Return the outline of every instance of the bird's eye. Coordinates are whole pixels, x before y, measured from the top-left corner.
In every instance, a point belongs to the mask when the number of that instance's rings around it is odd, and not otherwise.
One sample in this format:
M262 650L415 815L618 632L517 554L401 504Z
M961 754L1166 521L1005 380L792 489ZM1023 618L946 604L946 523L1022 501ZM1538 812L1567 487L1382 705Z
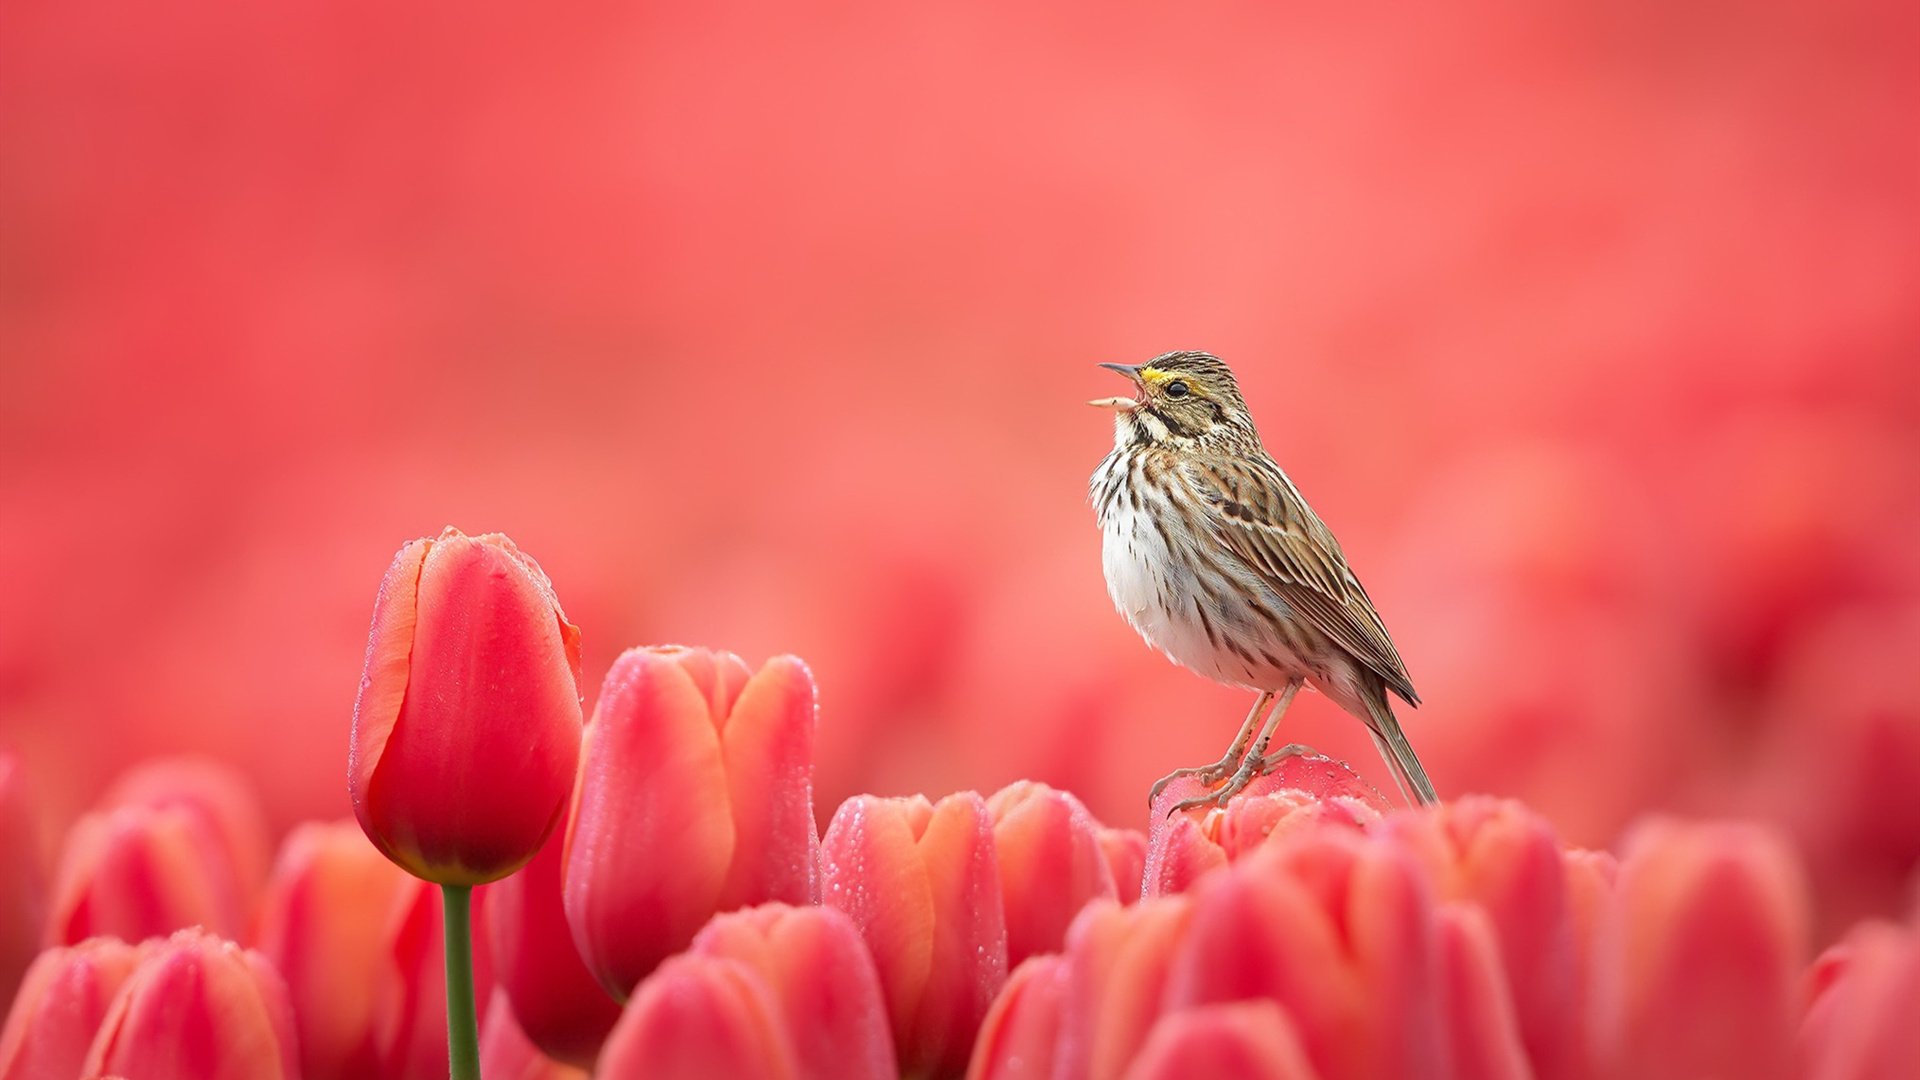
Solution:
M1189 386L1184 381L1176 380L1168 383L1164 389L1165 395L1171 399L1180 399L1189 395Z

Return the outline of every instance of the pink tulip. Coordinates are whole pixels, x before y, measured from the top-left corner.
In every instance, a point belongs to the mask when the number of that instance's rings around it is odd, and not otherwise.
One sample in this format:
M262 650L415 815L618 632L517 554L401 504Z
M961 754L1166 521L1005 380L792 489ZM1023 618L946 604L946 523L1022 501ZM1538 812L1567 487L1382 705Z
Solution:
M391 999L401 975L394 959L396 925L426 890L369 844L354 821L307 823L288 834L266 890L255 945L285 978L294 1012L304 1080L346 1080L379 1075L375 1031L391 1021L381 1010Z
M967 792L946 797L936 807L923 796L892 799L856 795L835 813L822 845L823 902L849 914L876 961L891 1018L895 1045L904 1072L946 1076L964 1071L970 1046L988 1007L1007 977L1007 941L998 870L986 805L977 794Z
M717 916L694 938L691 953L737 960L749 966L769 989L794 1052L798 1077L819 1080L880 1080L898 1075L879 979L872 958L852 922L838 909L770 904Z
M242 891L243 909L250 913L267 876L270 858L267 822L251 783L232 767L213 760L194 758L162 758L144 763L123 774L101 799L100 809L110 810L125 806L184 808L202 817L209 831L226 853Z
M1807 959L1808 917L1803 880L1780 839L1753 826L1690 825L1656 820L1638 828L1627 842L1597 963L1598 1034L1606 1075L1654 1080L1711 1075L1763 1078L1792 1076L1792 1041L1798 1015L1798 983Z
M707 1080L719 1077L751 1077L757 1080L795 1080L801 1073L774 995L749 965L725 957L684 954L662 965L638 987L602 1052L595 1080Z
M1088 905L1070 928L1067 939L1064 1002L1061 1007L1055 1075L1064 1080L1111 1080L1122 1075L1141 1047L1161 1010L1177 951L1188 934L1195 907L1186 895L1147 899L1127 907L1099 900Z
M1817 961L1810 976L1811 999L1800 1035L1802 1072L1806 1080L1909 1080L1920 1057L1920 1024L1915 1023L1916 1009L1920 1009L1920 931L1876 921L1859 925Z
M579 639L539 566L498 533L469 538L450 527L437 538L412 541L397 554L380 587L354 719L349 768L351 797L361 826L382 853L415 875L442 884L468 886L504 877L530 860L563 813L578 759L580 734Z
M1089 900L1117 896L1113 873L1100 839L1100 826L1075 796L1031 781L1019 781L992 795L986 803L993 822L994 844L1006 919L1008 964L1016 965L1034 953L1059 951L1070 921Z
M205 815L191 808L132 805L83 816L69 832L57 873L45 936L47 944L72 944L96 935L113 935L132 942L197 925L223 935L239 935L245 924L243 888L227 848L212 831Z
M629 650L613 663L590 723L567 836L564 907L579 951L600 982L621 998L663 959L682 949L713 913L770 901L806 903L816 898L818 838L812 814L811 767L815 714L813 681L805 666L793 657L776 657L755 673L731 653L673 647Z
M549 1057L589 1069L620 1013L620 1007L582 962L566 919L562 887L564 836L551 836L529 864L519 872L489 887L488 900L492 951L501 995L517 1028Z
M1067 959L1058 955L1033 955L1014 969L984 1019L970 1058L967 1080L1050 1080L1054 1077L1066 991Z
M91 1044L80 1075L119 1074L149 1080L299 1080L292 1014L282 978L262 956L198 930L177 932L147 955L122 985Z
M1543 1079L1578 1076L1588 1057L1585 1019L1591 970L1582 960L1592 949L1592 929L1579 919L1569 885L1569 860L1550 824L1518 803L1470 796L1425 813L1392 815L1376 828L1385 838L1421 858L1442 900L1467 902L1484 914L1484 929L1495 937L1490 955L1501 965L1501 995L1510 994L1532 1072ZM1473 930L1449 923L1450 933L1478 935L1480 921ZM1478 943L1455 937L1450 948L1479 948Z
M504 994L497 989L490 1002L481 1025L480 1061L482 1074L490 1080L590 1080L586 1070L546 1058L521 1029Z
M8 853L7 873L0 877L0 1008L6 1008L29 965L33 963L43 938L48 900L46 853L39 810L31 798L22 765L15 754L0 752L0 850Z
M141 958L141 949L114 938L94 938L73 946L55 947L41 954L26 973L0 1036L0 1080L39 1080L43 1078L77 1076L96 1033L119 989Z
M1271 1001L1248 1001L1207 1006L1169 1014L1156 1024L1134 1064L1125 1074L1126 1080L1182 1080L1193 1077L1230 1077L1236 1080L1319 1080L1304 1053L1286 1013Z

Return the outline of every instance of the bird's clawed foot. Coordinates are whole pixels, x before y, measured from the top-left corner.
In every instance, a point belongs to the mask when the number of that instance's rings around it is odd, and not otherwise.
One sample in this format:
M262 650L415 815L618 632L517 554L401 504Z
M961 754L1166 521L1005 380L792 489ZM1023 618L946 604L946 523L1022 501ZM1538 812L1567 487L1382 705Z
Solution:
M1168 810L1168 816L1180 811L1209 806L1224 807L1254 779L1264 774L1288 758L1315 753L1313 749L1303 744L1294 743L1285 746L1269 754L1252 753L1246 757L1220 787L1205 794L1179 802ZM1156 797L1167 782L1181 775L1204 775L1217 768L1219 774L1204 781L1210 785L1225 773L1226 761L1211 766L1176 771L1154 786L1153 793Z
M1198 778L1204 786L1210 788L1231 776L1238 761L1238 755L1230 751L1229 755L1214 763L1204 766L1189 767L1177 769L1164 776L1152 785L1149 795L1149 807L1155 805L1163 790L1172 782L1178 779L1193 777Z

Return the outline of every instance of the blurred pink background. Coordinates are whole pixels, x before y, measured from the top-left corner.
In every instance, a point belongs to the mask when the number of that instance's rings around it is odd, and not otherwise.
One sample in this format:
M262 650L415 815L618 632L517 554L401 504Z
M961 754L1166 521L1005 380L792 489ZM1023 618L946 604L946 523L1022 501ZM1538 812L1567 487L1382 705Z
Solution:
M277 824L346 813L346 735L376 583L400 543L446 526L507 532L544 564L585 638L590 686L626 645L678 641L806 657L821 684L820 816L852 792L990 790L1023 775L1073 789L1107 822L1140 825L1153 778L1218 756L1250 700L1171 666L1138 641L1106 600L1085 480L1111 443L1110 418L1081 404L1118 388L1094 363L1206 347L1235 364L1269 447L1341 537L1430 704L1403 717L1444 796L1482 790L1530 800L1576 842L1604 844L1646 809L1755 816L1788 829L1820 879L1825 923L1903 906L1920 840L1920 133L1920 14L1908 3L1478 5L1386 13L1210 3L1177 14L1092 5L647 6L251 5L224 1L163 10L85 3L11 4L0 20L0 738L22 753L58 824L140 757L194 750L253 774ZM1304 697L1284 729L1388 784L1357 723Z

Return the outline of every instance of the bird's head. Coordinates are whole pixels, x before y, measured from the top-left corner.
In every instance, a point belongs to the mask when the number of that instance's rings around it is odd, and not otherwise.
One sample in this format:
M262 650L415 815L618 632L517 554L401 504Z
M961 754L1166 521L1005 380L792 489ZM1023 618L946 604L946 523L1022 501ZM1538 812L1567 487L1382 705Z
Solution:
M1170 444L1185 441L1256 438L1251 419L1231 371L1219 358L1204 352L1176 350L1137 366L1108 363L1099 365L1128 377L1134 384L1134 396L1097 399L1088 404L1116 411L1116 443Z

